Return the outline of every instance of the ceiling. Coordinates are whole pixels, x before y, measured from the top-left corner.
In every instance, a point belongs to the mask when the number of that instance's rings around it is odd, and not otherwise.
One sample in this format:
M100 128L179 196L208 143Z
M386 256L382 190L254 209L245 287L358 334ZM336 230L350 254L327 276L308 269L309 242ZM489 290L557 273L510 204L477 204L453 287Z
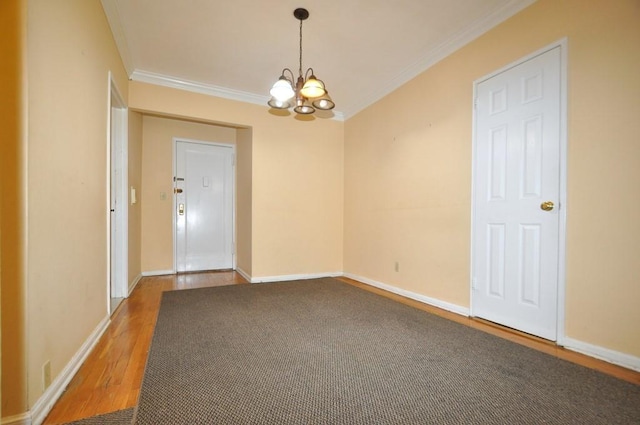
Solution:
M129 76L133 79L244 101L266 105L269 90L286 66L297 74L299 47L299 22L293 15L293 10L301 6L308 9L311 17L303 23L303 70L312 66L317 77L323 80L336 104L335 118L346 119L378 100L452 52L535 1L529 0L256 0L101 0Z

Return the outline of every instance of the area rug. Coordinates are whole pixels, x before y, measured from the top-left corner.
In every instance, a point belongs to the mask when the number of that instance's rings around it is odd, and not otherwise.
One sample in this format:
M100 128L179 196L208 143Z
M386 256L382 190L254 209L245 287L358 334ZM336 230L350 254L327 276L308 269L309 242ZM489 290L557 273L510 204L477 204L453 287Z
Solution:
M333 279L232 286L164 292L134 422L141 425L174 424L486 424L640 424L640 387L427 313Z
M133 418L134 413L134 409L130 408L110 413L99 415L76 421L65 424L66 425L131 425Z

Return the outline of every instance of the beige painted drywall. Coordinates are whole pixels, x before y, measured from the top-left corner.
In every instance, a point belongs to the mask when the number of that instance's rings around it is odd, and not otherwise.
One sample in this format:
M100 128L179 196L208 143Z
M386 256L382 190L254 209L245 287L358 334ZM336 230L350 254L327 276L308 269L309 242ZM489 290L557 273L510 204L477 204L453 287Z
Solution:
M568 37L568 177L566 291L566 337L640 358L639 268L640 242L640 199L637 188L640 183L640 77L640 4L635 0L562 0L540 0L450 56L345 123L345 271L468 308L470 301L470 249L472 97L473 81L564 37ZM400 263L400 272L394 272L395 261Z
M0 355L1 359L0 372L0 417L22 412L26 409L26 370L24 353L26 343L24 309L24 223L23 218L25 201L23 196L24 176L23 152L25 147L24 138L24 123L26 118L24 112L24 100L25 94L23 72L23 47L26 34L25 13L26 2L22 0L7 0L0 2L0 26L3 30L3 35L0 39L0 57L3 65L0 69L0 140L0 320Z
M128 223L128 282L130 286L141 274L141 258L142 198L142 139L143 133L142 114L134 111L128 111L128 174L129 192ZM132 203L132 197L131 188L135 189L135 203Z
M173 220L172 216L173 182L173 138L232 144L236 144L236 132L235 128L162 117L144 115L143 121L142 186L142 196L144 200L142 207L142 271L147 272L169 271L173 270Z
M221 123L235 127L251 128L251 212L251 276L257 277L336 272L342 270L343 140L343 123L335 120L317 119L310 121L300 121L292 117L273 116L266 107L132 81L129 86L129 105L137 110ZM146 267L160 267L166 264L170 252L153 254L163 258L160 262L146 265ZM147 257L146 246L143 242L143 263Z
M252 276L252 198L253 194L252 187L252 129L248 128L238 128L237 134L236 157L237 155L236 171L236 269L247 276Z
M27 358L28 408L32 407L43 393L42 366L50 360L52 377L56 378L102 320L107 318L108 265L107 260L107 224L108 220L107 163L109 95L108 76L110 70L122 96L127 99L127 77L99 0L30 0L28 4L28 158L28 270L26 312L28 319L27 342L28 352L20 354ZM4 413L9 414L24 411L24 406L11 405Z

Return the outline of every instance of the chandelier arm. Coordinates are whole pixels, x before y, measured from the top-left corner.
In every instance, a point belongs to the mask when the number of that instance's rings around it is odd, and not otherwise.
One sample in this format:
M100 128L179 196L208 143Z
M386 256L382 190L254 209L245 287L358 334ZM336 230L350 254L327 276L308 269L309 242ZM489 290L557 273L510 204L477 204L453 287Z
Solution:
M307 69L304 75L304 80L306 81L309 77L310 76L314 76L315 72L314 71L311 67Z
M285 77L292 85L293 86L295 78L294 74L292 70L288 68L284 68L281 75ZM287 70L291 77L290 79L285 75Z

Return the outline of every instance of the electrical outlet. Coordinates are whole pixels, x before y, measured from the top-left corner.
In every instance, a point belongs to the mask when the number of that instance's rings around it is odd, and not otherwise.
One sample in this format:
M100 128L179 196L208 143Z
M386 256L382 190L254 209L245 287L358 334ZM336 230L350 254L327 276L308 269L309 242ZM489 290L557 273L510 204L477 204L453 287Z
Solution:
M395 268L395 272L399 272L399 263L397 260L395 263L394 270Z
M49 360L44 363L44 364L42 368L43 378L43 390L46 390L51 384L51 365Z

